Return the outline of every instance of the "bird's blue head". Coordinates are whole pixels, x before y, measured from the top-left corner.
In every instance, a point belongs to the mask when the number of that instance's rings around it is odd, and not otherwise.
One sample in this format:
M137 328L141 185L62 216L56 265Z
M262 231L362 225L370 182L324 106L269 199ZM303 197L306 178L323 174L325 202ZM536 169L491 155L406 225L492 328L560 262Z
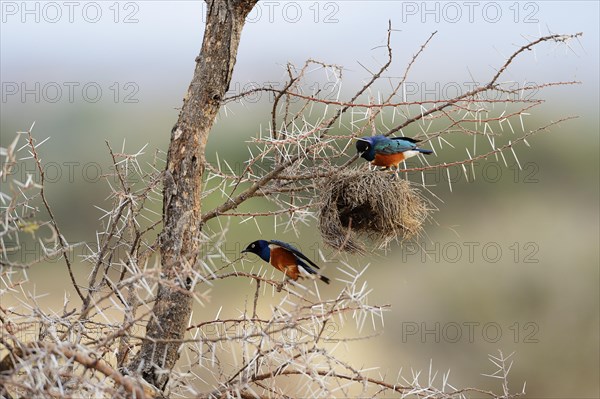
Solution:
M373 161L375 158L375 146L377 142L381 140L381 138L386 138L383 136L369 136L367 137L358 138L356 143L356 147L357 151L360 156L368 161Z
M257 255L262 258L265 262L269 262L270 258L270 250L269 243L264 240L258 240L249 244L245 249L240 252L245 253L253 253Z

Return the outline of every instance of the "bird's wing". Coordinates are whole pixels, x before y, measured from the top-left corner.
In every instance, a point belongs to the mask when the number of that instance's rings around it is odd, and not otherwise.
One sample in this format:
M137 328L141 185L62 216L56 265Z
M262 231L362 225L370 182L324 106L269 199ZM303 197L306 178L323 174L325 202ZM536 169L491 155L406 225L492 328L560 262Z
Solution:
M306 261L311 265L318 269L321 269L317 265L302 253L296 248L289 244L278 240L272 240L268 241L269 244L273 244L281 247L289 251L295 255L296 257Z
M407 137L392 137L389 139L394 140L403 140L408 141L415 144L421 142L421 140L413 138Z
M411 140L407 140L403 138L395 138L391 139L387 138L377 143L374 147L375 152L383 154L395 154L415 149L417 145Z

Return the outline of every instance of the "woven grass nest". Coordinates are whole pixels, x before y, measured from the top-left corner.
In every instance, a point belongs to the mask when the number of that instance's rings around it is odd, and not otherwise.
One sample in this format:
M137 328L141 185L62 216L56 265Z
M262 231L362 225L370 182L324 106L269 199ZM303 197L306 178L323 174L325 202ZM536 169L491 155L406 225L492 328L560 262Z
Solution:
M320 181L320 191L322 198L319 220L320 231L325 243L340 251L363 254L366 252L365 238L370 239L376 248L384 248L393 240L401 241L420 236L423 223L427 218L431 209L430 204L410 182L387 172L377 171L367 171L360 169L348 169Z

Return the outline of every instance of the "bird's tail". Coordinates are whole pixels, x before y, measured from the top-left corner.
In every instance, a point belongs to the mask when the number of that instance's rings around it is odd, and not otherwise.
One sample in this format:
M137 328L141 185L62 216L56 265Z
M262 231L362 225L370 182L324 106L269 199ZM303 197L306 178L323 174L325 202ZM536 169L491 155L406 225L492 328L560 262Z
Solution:
M327 284L330 284L330 279L318 273L313 269L309 266L307 265L303 262L299 262L298 266L300 270L310 275L314 275L318 276L320 280Z
M427 154L431 154L434 152L431 150L419 148L416 148L416 150L423 154L429 155Z

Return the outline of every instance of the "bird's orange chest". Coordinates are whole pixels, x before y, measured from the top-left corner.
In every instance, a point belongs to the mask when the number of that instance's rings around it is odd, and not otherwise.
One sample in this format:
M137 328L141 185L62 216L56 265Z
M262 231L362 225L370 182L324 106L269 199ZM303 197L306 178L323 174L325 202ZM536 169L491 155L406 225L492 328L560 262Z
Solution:
M285 273L286 275L294 280L298 278L299 273L297 263L295 256L283 248L276 247L271 249L270 254L270 262L272 266Z
M296 266L296 260L295 256L288 251L282 248L276 248L271 248L270 255L270 262L273 266L282 271L289 266Z
M382 154L376 153L373 161L372 162L373 165L386 167L393 166L397 167L405 158L404 154L401 152L394 154Z

